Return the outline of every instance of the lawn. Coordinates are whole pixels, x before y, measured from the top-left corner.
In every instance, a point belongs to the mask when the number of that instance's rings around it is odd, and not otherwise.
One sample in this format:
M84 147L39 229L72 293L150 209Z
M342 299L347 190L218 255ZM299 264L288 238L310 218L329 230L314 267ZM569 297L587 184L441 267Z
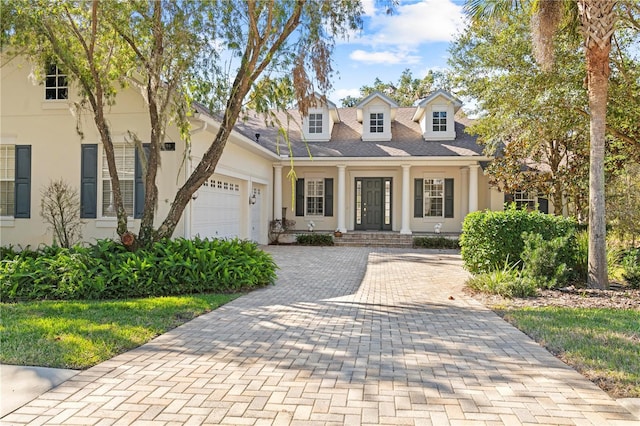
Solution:
M498 313L515 326L527 334L565 362L590 379L614 397L640 397L640 310L629 309L581 308L547 306L545 307L512 307L497 309Z
M8 304L0 303L0 363L76 369L85 369L145 343L165 332L237 298L239 294L207 294L199 295L106 301L43 301Z

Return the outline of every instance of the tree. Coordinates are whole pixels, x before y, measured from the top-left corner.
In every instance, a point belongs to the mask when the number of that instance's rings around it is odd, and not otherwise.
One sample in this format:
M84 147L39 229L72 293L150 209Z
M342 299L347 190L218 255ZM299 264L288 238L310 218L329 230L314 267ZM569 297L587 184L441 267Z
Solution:
M505 191L524 190L549 196L556 212L568 211L586 222L588 202L588 130L587 98L583 87L584 65L579 41L565 33L558 34L555 43L555 67L549 72L542 72L532 59L529 17L524 11L518 11L499 21L473 23L451 44L449 64L452 68L451 75L460 95L475 98L480 115L466 130L479 136L479 141L485 144L485 153L496 156L487 169L492 184ZM639 63L632 56L634 39L618 37L616 56L620 58L611 75L606 171L607 179L612 179L621 169L621 163L638 157L633 147L638 145L633 123L639 123L637 109L628 104L629 96L639 89L640 79L634 79Z
M292 75L293 93L303 113L308 107L308 94L316 91L327 92L332 73L330 56L336 37L360 26L361 7L359 2L288 0L269 2L233 2L213 0L196 2L153 1L139 0L127 2L72 1L51 3L43 0L17 0L8 4L2 15L2 42L44 63L53 58L77 81L88 103L101 137L109 167L118 223L117 230L124 243L133 244L135 237L128 229L113 152L109 126L105 118L105 105L116 101L117 85L136 84L142 88L147 101L151 131L149 154L139 148L145 167L145 201L137 244L144 245L158 239L171 236L191 196L212 174L251 90L253 99L274 96L280 75ZM206 99L208 105L223 105L219 131L197 166L177 192L167 215L158 228L154 229L157 194L156 180L160 147L163 143L166 126L174 119L188 143L188 116L193 98ZM215 60L222 51L237 59L237 69L229 75L217 65ZM281 99L269 99L274 104L281 103Z
M594 288L608 288L606 253L605 198L605 176L604 172L606 117L609 72L609 54L611 50L611 37L614 31L617 14L615 9L616 1L604 0L587 0L567 1L543 0L532 2L528 0L515 0L511 2L496 0L468 0L466 6L471 18L477 21L489 17L495 17L506 12L508 7L530 7L535 57L543 70L548 71L553 67L553 39L564 17L570 17L577 23L583 38L586 68L586 78L590 119L589 228L589 257L588 286Z
M364 85L360 89L360 96L356 97L348 96L340 100L343 107L353 107L373 92L379 92L384 94L394 100L400 106L412 106L415 102L428 96L435 89L451 90L448 81L448 77L444 72L430 70L422 79L414 78L410 69L405 69L399 78L397 83L385 83L377 77L371 86Z

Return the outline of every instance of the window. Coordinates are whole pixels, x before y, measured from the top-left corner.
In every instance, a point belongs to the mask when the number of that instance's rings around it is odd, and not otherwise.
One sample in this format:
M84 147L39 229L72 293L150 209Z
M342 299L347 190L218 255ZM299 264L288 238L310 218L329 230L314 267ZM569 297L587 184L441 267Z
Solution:
M0 216L14 216L15 208L14 193L15 165L15 145L0 145Z
M324 215L324 179L308 179L306 185L306 215Z
M424 179L424 217L444 217L444 179Z
M383 133L384 131L384 114L382 113L371 113L370 116L370 133Z
M526 191L515 191L513 200L516 204L517 208L520 209L534 210L536 204L535 197Z
M433 114L433 132L447 132L447 111L435 111L431 114Z
M323 114L321 113L312 113L310 114L309 115L309 134L321 134L323 131Z
M61 72L57 65L50 65L47 71L45 82L45 100L63 100L68 99L68 85L67 76Z
M120 184L124 207L129 216L133 216L134 211L135 165L135 149L133 146L124 144L114 144L114 153ZM110 176L106 156L107 155L103 155L102 178L102 215L108 217L115 217L116 215Z

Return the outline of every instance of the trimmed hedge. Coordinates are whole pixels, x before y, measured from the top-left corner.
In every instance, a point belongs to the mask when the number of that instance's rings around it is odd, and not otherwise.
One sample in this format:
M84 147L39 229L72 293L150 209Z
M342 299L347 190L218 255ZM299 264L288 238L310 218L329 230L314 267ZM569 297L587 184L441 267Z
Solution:
M479 211L468 214L463 222L463 232L460 239L461 255L466 269L475 274L488 272L502 268L506 265L517 265L521 260L521 256L524 249L523 232L540 234L544 240L548 241L561 237L575 238L576 223L574 219L517 209L513 205L504 211ZM563 252L558 254L558 260L569 265L573 265L575 243L572 241L564 246Z
M451 239L444 237L441 236L437 237L413 237L413 245L415 248L438 249L460 249L459 241L456 239Z
M154 243L151 247L130 252L122 245L112 240L101 240L89 247L75 246L69 249L57 247L46 247L36 251L26 250L18 252L4 249L0 267L0 302L10 302L25 300L60 299L68 300L87 299L115 299L213 292L223 293L239 291L274 283L276 266L269 254L259 249L254 242L235 240L167 239Z
M315 246L334 246L333 236L329 234L315 233L308 233L306 234L300 234L296 235L296 243L300 245Z

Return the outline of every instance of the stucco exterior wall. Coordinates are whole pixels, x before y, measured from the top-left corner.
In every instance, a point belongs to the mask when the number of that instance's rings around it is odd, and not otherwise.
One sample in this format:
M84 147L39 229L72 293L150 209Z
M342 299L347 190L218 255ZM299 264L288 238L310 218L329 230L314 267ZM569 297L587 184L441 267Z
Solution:
M0 218L0 244L28 245L51 244L53 236L40 216L41 191L52 179L62 179L79 191L81 175L81 144L98 144L97 219L83 219L83 241L92 241L101 238L116 238L115 218L102 216L102 144L89 108L77 110L74 105L79 103L78 88L69 87L69 100L51 101L44 100L44 85L35 83L31 65L19 57L3 67L1 79L1 132L0 143L11 145L31 145L31 218L20 219L11 217ZM259 187L264 201L259 212L247 210L238 220L243 220L243 237L250 238L252 233L251 215L260 214L264 223L271 209L272 159L268 154L252 151L246 142L243 146L235 135L230 139L215 172L244 180L243 195L248 200L253 187ZM150 138L149 117L143 97L134 87L118 92L114 105L107 108L107 116L114 143L131 143L133 134L145 144ZM184 160L185 145L175 127L168 127L166 142L175 142L175 151L161 151L157 182L159 194L155 225L159 225L166 216L177 189L184 183L191 164ZM210 131L196 131L192 138L192 157L201 156L216 135ZM174 233L174 237L190 236L188 228L190 207L188 206ZM132 231L137 232L139 221L131 218L129 222ZM267 224L261 233L260 242L267 242Z

